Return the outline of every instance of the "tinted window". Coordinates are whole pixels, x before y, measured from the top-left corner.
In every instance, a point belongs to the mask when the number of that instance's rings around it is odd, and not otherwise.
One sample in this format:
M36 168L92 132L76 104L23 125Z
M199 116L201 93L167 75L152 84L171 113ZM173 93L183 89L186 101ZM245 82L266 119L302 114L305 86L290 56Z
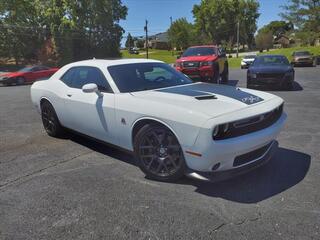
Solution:
M120 92L131 92L147 90L162 88L167 87L192 83L192 81L183 74L178 72L167 64L159 63L137 63L133 64L128 64L118 65L107 67Z
M306 56L311 55L310 52L306 51L302 51L300 52L296 52L295 51L294 56Z
M33 67L32 67L27 67L23 68L17 71L20 72L30 72L32 68L33 70Z
M103 74L98 68L92 67L74 67L69 70L65 73L61 79L64 83L70 87L75 88L81 89L85 84L91 83L95 83L98 87L100 91L108 92L112 92L112 91L106 79Z
M215 55L216 53L215 48L211 47L192 47L194 48L189 48L183 53L182 57L195 56L202 56Z
M51 69L45 66L39 66L38 69L38 71L43 71Z
M290 65L288 59L284 56L260 56L256 58L254 62L254 65Z

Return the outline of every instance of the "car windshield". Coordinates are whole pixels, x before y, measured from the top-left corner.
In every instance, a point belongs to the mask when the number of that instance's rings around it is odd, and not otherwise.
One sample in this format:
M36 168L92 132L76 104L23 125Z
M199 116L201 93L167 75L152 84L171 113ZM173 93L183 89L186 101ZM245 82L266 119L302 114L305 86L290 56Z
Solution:
M183 53L182 57L195 56L204 56L215 55L216 53L215 48L211 47L192 47L194 48L189 48Z
M254 65L289 65L289 63L288 59L284 56L260 56L256 58L254 62Z
M245 56L244 59L252 59L256 58L256 55L247 55L249 56Z
M17 71L20 72L29 72L34 68L32 67L27 67L23 68Z
M131 64L116 65L108 67L109 72L117 86L120 92L134 92L139 91L156 89L180 85L189 84L193 82L183 74L177 71L170 66L166 64L162 63L135 63Z
M294 56L306 56L311 55L310 52L306 51L302 51L300 52L296 52L295 51Z

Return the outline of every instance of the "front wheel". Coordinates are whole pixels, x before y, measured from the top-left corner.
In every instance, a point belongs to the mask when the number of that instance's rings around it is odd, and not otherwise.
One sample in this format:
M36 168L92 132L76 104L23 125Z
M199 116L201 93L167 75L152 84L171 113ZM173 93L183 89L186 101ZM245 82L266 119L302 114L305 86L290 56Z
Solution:
M134 139L134 150L137 161L140 168L147 176L153 179L161 181L169 181L167 182L176 181L184 175L186 167L182 149L176 137L169 129L164 126L157 124L147 124L139 130L137 134Z
M224 67L224 71L222 73L221 78L221 82L224 84L228 84L229 78L229 73L228 64L226 63Z

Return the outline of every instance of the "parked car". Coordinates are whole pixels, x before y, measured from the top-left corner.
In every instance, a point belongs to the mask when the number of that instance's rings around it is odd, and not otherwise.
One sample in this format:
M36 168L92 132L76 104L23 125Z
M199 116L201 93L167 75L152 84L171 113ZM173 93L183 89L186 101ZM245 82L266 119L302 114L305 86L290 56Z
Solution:
M129 51L130 54L139 54L139 49L135 48L130 48Z
M252 65L249 68L247 72L247 88L268 87L286 89L292 89L293 85L295 72L293 68L286 57L282 55L259 55L256 59Z
M291 64L294 66L314 66L315 64L315 59L313 55L308 51L294 51L292 55L292 59Z
M19 85L27 83L31 83L38 80L50 78L48 77L52 76L57 70L58 72L59 68L52 68L40 65L36 65L38 66L31 66L23 68L15 72L3 73L0 76L0 83L4 84L5 85L10 85L14 84Z
M191 78L195 79L199 79L201 81L205 81L216 83L220 83L220 76L222 83L228 83L229 74L228 65L226 54L223 49L216 46L210 45L204 46L196 46L188 48L177 60L175 64L176 70L177 70L187 75Z
M143 59L124 59L120 60L90 60L73 63L65 66L47 81L40 81L33 84L31 88L31 94L32 102L41 115L44 128L49 135L55 137L60 136L67 128L134 153L138 165L147 176L162 181L173 181L186 174L203 179L210 179L210 176L231 176L246 172L264 163L269 160L277 146L275 140L285 121L286 115L283 111L283 101L280 97L264 92L222 85L203 83L194 83L187 77L170 66L160 61Z
M256 55L248 55L244 57L241 61L241 69L245 69L249 68L249 67L254 61L256 57Z

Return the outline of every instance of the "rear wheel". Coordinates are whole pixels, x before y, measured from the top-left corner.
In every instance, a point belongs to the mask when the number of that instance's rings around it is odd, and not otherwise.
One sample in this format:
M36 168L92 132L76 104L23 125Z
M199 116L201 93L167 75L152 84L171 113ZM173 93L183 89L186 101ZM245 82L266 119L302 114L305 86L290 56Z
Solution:
M16 80L16 84L19 85L23 85L25 83L25 79L22 77L18 77Z
M219 85L220 81L220 75L219 66L218 64L214 62L213 68L213 72L212 81L214 83L218 83Z
M134 150L137 161L140 168L147 176L153 179L161 181L174 181L180 178L184 175L185 171L185 162L183 154L182 149L176 137L169 129L164 126L157 124L147 124L139 130L137 134L134 139Z
M44 128L46 130L47 134L53 137L59 137L63 135L64 131L64 130L59 121L55 111L53 107L48 101L44 101L41 105L41 115Z

